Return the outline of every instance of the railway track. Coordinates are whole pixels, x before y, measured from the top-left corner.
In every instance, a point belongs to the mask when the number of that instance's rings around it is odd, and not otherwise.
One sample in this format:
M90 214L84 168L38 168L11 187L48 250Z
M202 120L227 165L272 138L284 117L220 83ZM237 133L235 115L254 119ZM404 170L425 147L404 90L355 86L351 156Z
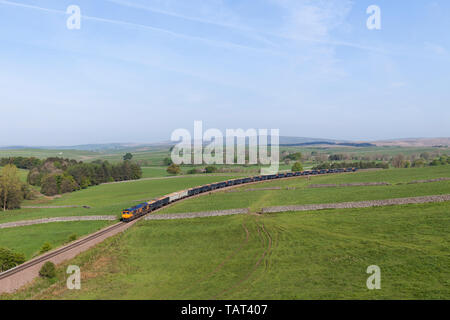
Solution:
M48 261L54 262L56 264L61 263L75 257L77 255L110 237L119 233L129 228L141 219L141 218L129 223L120 222L105 228L85 237L71 243L65 246L54 250L35 258L7 271L0 273L0 294L13 292L31 281L39 275L39 271L43 264Z
M4 272L0 273L0 280L4 279L10 276L28 268L35 265L48 260L51 258L63 253L99 237L110 232L115 229L116 229L124 223L118 223L114 225L101 230L98 232L79 240L72 243L64 247L60 248L38 257L37 258L24 263L14 268L8 270Z

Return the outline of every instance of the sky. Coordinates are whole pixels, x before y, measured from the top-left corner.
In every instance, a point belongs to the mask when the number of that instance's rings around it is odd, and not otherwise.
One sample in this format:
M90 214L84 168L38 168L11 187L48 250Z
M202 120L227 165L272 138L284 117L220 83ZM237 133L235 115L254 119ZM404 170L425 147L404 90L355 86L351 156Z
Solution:
M373 140L414 137L450 137L450 1L446 0L205 0L0 0L0 146L23 145L50 146L121 142L145 143L169 140L174 129L185 128L193 133L194 120L202 120L204 129L280 129L280 135L351 140ZM77 5L81 11L81 29L67 29L67 7ZM372 5L380 7L381 29L367 29L367 8Z

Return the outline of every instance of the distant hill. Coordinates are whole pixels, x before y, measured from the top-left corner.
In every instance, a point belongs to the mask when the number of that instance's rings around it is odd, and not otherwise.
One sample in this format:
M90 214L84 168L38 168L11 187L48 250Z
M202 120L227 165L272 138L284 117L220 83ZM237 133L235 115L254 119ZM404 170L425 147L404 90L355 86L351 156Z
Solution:
M446 147L450 146L450 138L412 138L372 141L352 141L317 138L280 136L279 142L281 146L337 146L360 147L390 146L409 147ZM146 151L170 147L176 142L167 141L163 141L158 143L149 143L145 144L133 143L119 143L97 144L90 144L70 146L12 146L0 147L0 150L16 150L31 149L54 150L70 150L87 151L105 153L113 153L126 151L133 152Z
M450 146L450 138L407 138L403 139L397 139L377 141L371 142L377 146L387 146L410 147L446 147Z

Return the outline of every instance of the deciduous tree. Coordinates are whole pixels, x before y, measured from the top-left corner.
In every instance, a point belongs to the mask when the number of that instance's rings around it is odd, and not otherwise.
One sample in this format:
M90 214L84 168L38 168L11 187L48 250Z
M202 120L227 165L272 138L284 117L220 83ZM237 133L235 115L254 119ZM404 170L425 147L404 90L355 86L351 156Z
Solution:
M22 188L22 183L19 178L18 169L13 165L7 165L1 170L0 177L0 196L1 204L3 211L20 207L20 204L23 199Z

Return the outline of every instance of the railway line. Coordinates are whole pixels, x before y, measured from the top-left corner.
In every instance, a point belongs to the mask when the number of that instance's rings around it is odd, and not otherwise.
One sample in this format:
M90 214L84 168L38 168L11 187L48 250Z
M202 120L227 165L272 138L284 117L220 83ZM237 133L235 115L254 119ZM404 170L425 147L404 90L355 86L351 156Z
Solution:
M45 262L50 261L57 264L75 257L77 255L110 237L127 229L141 219L138 219L128 224L120 222L105 228L92 234L71 243L65 246L51 251L4 272L0 273L0 294L13 292L24 285L30 282L39 275L39 271Z
M272 179L261 179L255 180L252 178L244 178L239 184L224 185L217 188L196 192L186 197L180 198L175 201L167 201L162 205L149 211L134 217L127 221L123 221L110 226L60 248L54 250L35 258L7 271L0 273L0 294L7 293L11 293L30 282L39 275L39 271L45 262L49 261L58 264L73 258L82 252L92 247L108 238L126 230L145 217L146 214L158 211L164 207L180 201L212 193L240 187L245 184L247 185L266 182ZM291 179L300 177L306 175L283 174L283 176L275 175L277 179ZM341 172L311 172L311 174L320 174L339 173ZM194 190L205 188L205 186L189 189ZM350 170L344 172L351 172L357 169ZM167 196L161 198L169 199Z

